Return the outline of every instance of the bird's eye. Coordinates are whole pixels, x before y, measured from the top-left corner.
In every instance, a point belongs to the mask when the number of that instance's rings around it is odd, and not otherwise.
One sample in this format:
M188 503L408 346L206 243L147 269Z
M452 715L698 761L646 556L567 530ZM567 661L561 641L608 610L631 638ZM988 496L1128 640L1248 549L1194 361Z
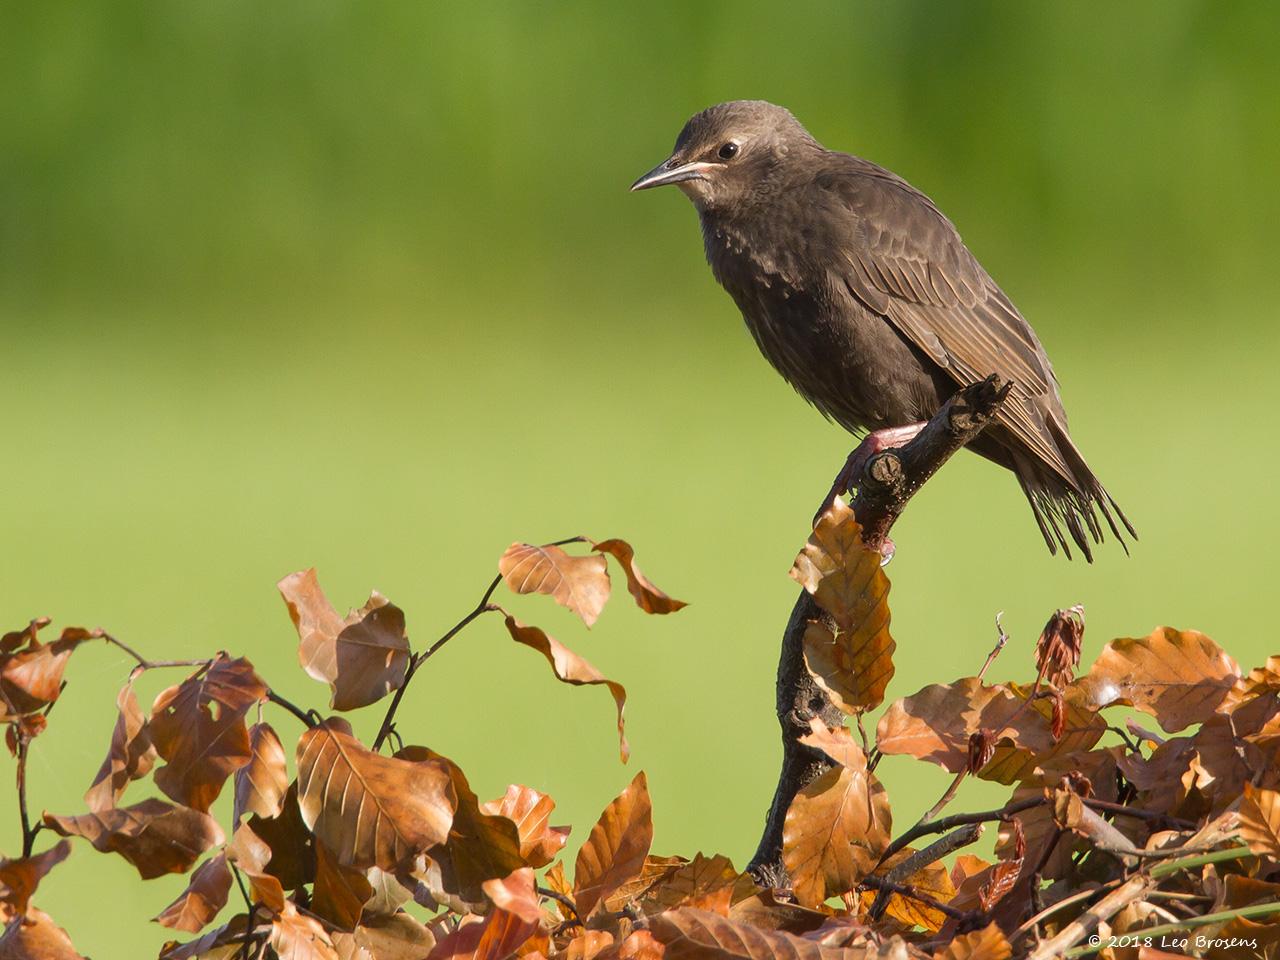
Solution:
M718 149L718 156L724 160L730 160L738 153L739 147L737 143L731 141L725 143Z

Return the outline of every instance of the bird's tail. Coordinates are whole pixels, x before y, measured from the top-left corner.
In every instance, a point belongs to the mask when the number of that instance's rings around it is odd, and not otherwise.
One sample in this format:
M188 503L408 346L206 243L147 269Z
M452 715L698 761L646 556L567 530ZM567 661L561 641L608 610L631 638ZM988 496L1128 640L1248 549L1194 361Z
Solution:
M1087 561L1093 562L1092 544L1104 542L1104 532L1098 518L1099 511L1112 534L1128 554L1128 548L1122 529L1131 539L1137 540L1136 531L1122 510L1093 473L1065 430L1051 420L1047 425L1071 475L1069 480L1038 458L1015 455L1015 471L1049 549L1055 555L1060 546L1067 557L1071 557L1070 541L1077 545Z

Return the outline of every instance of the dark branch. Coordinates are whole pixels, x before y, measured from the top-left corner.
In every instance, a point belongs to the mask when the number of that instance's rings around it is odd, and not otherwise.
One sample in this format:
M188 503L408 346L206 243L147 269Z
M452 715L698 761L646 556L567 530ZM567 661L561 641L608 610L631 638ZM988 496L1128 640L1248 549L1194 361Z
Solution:
M798 741L811 731L809 721L816 716L831 728L843 725L844 717L808 673L803 660L803 635L810 620L831 620L807 591L802 590L784 632L778 671L776 709L782 733L783 759L776 790L758 848L748 868L759 883L772 887L789 887L789 880L781 857L784 819L795 794L831 767L832 761L825 754ZM852 504L867 546L879 549L911 497L951 456L980 433L1002 404L1010 385L992 377L963 389L952 397L913 440L902 447L880 452L868 461Z

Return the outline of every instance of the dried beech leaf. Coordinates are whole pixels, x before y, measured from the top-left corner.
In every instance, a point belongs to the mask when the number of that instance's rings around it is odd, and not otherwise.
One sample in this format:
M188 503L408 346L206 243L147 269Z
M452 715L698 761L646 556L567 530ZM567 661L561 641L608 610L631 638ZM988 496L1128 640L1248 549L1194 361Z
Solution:
M1250 782L1244 785L1244 795L1239 808L1240 820L1240 835L1248 844L1252 852L1258 856L1280 859L1280 791L1255 788Z
M564 682L575 685L605 685L613 697L617 708L617 721L620 743L620 751L623 762L629 758L629 746L625 738L624 717L626 698L625 688L620 684L606 678L590 663L562 645L539 628L523 624L508 614L505 620L507 629L514 640L538 651L547 659L557 678Z
M728 914L733 893L740 876L728 858L721 855L706 857L698 852L693 860L668 873L649 888L644 897L645 914L652 914L682 906L696 907L723 915Z
M72 653L83 641L101 636L100 631L89 631L82 628L66 628L58 640L42 645L35 633L50 622L45 617L31 622L26 630L5 635L0 661L0 720L9 721L19 716L42 710L59 697L66 664Z
M353 933L338 932L331 937L341 960L422 960L434 948L436 941L430 930L415 918L402 911L386 916L368 916Z
M22 915L27 912L29 902L40 882L55 866L65 860L71 851L70 845L65 839L48 849L31 857L0 861L0 900L8 909L2 912L7 917Z
M331 686L331 708L346 711L373 703L400 687L404 680L410 656L403 612L375 590L363 608L350 611L345 619L339 616L320 589L314 568L288 575L277 584L299 635L299 662L310 676Z
M11 920L0 935L0 960L85 960L75 949L67 933L52 920L49 915L36 908L30 908L24 918Z
M820 520L792 568L791 575L813 595L820 606L834 618L836 630L817 620L810 622L803 639L806 666L843 712L853 714L879 706L894 671L892 656L896 646L889 632L890 615L887 600L889 583L881 565L881 554L862 543L861 529L848 506L839 500Z
M656 856L651 854L646 856L640 871L635 877L619 886L605 900L605 909L614 913L621 912L628 904L637 901L659 882L668 877L676 870L690 862L685 858L677 856ZM572 896L572 889L567 892Z
M43 819L46 826L65 837L77 836L86 839L100 852L115 852L135 866L144 881L170 873L185 873L206 850L223 842L224 836L216 821L201 811L174 805L158 799L148 799L132 806L88 813L77 817L60 817L45 813Z
M341 865L323 843L316 843L317 868L310 909L314 913L344 931L352 932L360 922L364 904L374 895L373 887L363 872Z
M220 853L204 863L193 873L186 889L153 920L165 927L189 933L197 933L210 923L227 902L232 880L232 876L225 853Z
M90 810L99 811L116 806L129 783L145 776L153 767L157 755L151 739L148 722L138 703L131 680L120 691L117 697L118 713L107 755L84 798Z
M1086 694L1088 703L1096 710L1113 704L1129 705L1152 715L1166 731L1176 732L1209 719L1228 697L1240 677L1240 671L1234 660L1209 638L1195 631L1179 631L1162 626L1144 638L1122 638L1108 643L1085 677L1076 682Z
M285 892L279 879L267 871L267 865L272 857L272 852L268 844L257 835L248 824L240 824L226 850L228 859L249 880L254 902L274 914L284 911L286 904Z
M534 886L533 870L523 867L507 878L486 882L485 892L495 904L481 922L466 923L438 942L429 956L430 960L505 960L532 937L539 928L542 916Z
M480 808L483 813L507 818L515 824L519 835L520 855L529 867L540 868L550 863L567 842L571 828L549 826L549 816L555 805L551 797L525 786L510 785L501 800L485 802Z
M237 822L247 813L271 819L281 813L289 783L284 748L272 727L264 722L253 725L249 730L250 761L235 772L235 796L233 821Z
M406 747L394 755L398 758L442 765L448 772L456 805L446 847L433 850L431 855L441 867L443 888L468 902L477 903L483 900L482 883L487 880L505 877L526 864L521 855L520 837L515 824L504 816L484 813L462 770L448 758L422 747Z
M564 949L563 954L564 960L595 960L602 955L614 945L614 937L610 932L602 930L586 930L572 940Z
M610 584L605 557L598 555L581 557L570 555L557 546L538 546L517 542L511 545L499 560L499 570L508 587L517 594L539 593L552 596L557 602L578 615L588 628L595 623L610 594Z
M167 762L154 775L155 784L171 799L201 811L207 811L219 794L227 778L252 758L244 716L253 705L266 700L267 688L246 658L231 660L221 653L206 669L200 669L185 681L162 692L153 705L149 731L158 754Z
M867 956L865 951L824 946L814 941L783 932L767 930L728 919L711 912L692 908L680 908L653 917L650 922L650 933L666 947L665 960L795 960L853 960Z
M884 914L908 926L918 926L935 933L939 931L946 920L945 914L919 900L896 893L890 893ZM918 893L943 903L950 901L956 892L950 876L944 864L936 862L919 869L898 882ZM907 847L895 854L877 867L872 876L885 877L893 869L916 852L913 848ZM869 909L878 897L877 891L864 891L861 896L864 907Z
M611 893L640 873L652 842L653 833L651 804L645 774L641 770L626 789L605 808L577 856L574 879L574 899L578 915L585 920Z
M846 727L828 728L819 717L812 717L809 722L811 733L800 738L801 743L822 751L837 764L859 768L864 768L866 763L865 753Z
M802 906L817 907L829 898L848 892L875 867L890 839L891 817L887 795L874 775L865 769L865 761L863 767L837 766L825 772L796 795L786 814L783 833L783 861L792 879L794 895Z
M687 606L685 602L671 597L646 578L634 561L634 549L624 540L615 538L592 544L594 550L611 554L623 568L628 584L628 589L638 605L644 612L652 614L669 614Z
M271 932L268 941L280 960L339 960L338 953L324 928L317 920L299 913L292 902L286 902L284 911L273 918Z
M302 820L297 800L296 782L289 787L282 805L282 812L275 818L265 818L255 815L248 819L247 824L255 836L267 844L270 856L264 871L277 878L285 889L296 889L315 880L316 858L313 835Z
M1012 955L1012 949L998 925L992 922L983 929L956 936L946 947L934 954L935 960L1008 960Z
M334 852L340 864L361 869L374 866L391 871L447 837L453 817L449 772L440 764L384 757L361 746L342 719L332 718L303 734L297 747L298 803L304 823Z
M238 914L226 924L209 932L198 938L184 943L169 941L161 949L160 960L227 960L231 960L244 946L249 918L246 914ZM269 925L260 923L248 935L262 937L270 930ZM263 920L259 912L258 921Z

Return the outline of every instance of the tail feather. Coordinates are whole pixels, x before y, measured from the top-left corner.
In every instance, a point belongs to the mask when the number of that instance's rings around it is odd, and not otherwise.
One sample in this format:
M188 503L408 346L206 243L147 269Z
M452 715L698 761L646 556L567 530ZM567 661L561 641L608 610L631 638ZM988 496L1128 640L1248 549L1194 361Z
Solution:
M1048 465L1027 455L1015 455L1015 471L1050 552L1055 555L1059 545L1069 559L1072 555L1068 539L1077 546L1088 562L1093 562L1092 544L1104 542L1104 532L1097 515L1099 510L1111 533L1128 555L1128 546L1121 528L1134 540L1138 539L1135 529L1122 510L1093 473L1064 429L1050 421L1048 427L1071 474L1070 480Z

